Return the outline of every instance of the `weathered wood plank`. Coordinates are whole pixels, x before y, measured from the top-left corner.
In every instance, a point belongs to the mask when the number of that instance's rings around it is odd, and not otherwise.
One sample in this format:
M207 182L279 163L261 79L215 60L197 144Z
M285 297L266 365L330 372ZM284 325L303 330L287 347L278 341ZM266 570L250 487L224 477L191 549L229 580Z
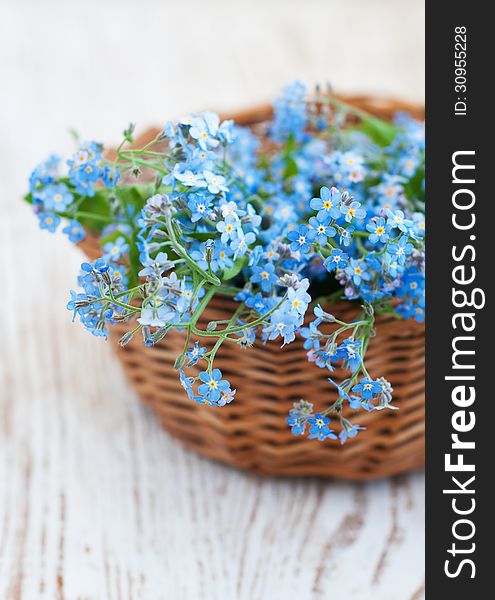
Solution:
M40 232L29 210L17 201L25 186L26 175L37 160L55 149L66 152L71 148L66 128L72 124L86 134L113 141L131 117L149 125L188 109L205 107L233 108L269 98L280 84L301 75L310 81L330 77L340 89L392 92L421 99L422 91L422 8L420 2L328 3L318 0L309 8L307 3L263 3L263 20L249 2L233 9L227 2L197 3L188 31L194 43L183 44L179 60L173 23L184 17L182 4L151 3L145 28L133 24L142 21L143 4L90 2L78 7L66 3L2 2L0 18L0 56L2 60L0 179L0 260L2 299L0 361L0 598L7 600L78 600L245 599L421 600L424 595L423 475L366 484L262 480L213 464L187 452L166 436L130 391L108 346L73 325L64 306L81 258L63 239ZM343 55L338 35L328 33L336 24L362 43L348 44ZM116 89L131 73L134 80L116 100ZM146 55L130 51L129 39L134 47L147 46ZM358 69L366 46L367 68ZM129 49L124 60L118 50L119 43ZM386 26L387 36L371 33Z

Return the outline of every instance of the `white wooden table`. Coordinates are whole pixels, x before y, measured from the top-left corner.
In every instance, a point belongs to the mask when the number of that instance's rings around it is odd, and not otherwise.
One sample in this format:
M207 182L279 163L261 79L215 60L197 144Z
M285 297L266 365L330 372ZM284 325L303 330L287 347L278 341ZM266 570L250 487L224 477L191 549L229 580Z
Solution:
M64 599L118 600L243 599L421 600L424 595L423 475L419 473L388 481L359 484L304 480L281 481L251 477L202 459L181 448L163 432L130 391L109 346L73 325L64 306L82 257L61 237L40 232L28 208L19 202L31 167L51 151L71 152L70 125L88 137L113 142L131 119L146 127L193 108L236 108L270 98L280 85L299 76L309 82L330 79L343 91L378 91L421 99L423 92L423 2L337 2L205 3L47 2L2 2L0 10L0 260L2 309L0 315L0 598L7 600ZM188 38L183 42L174 29L181 19Z

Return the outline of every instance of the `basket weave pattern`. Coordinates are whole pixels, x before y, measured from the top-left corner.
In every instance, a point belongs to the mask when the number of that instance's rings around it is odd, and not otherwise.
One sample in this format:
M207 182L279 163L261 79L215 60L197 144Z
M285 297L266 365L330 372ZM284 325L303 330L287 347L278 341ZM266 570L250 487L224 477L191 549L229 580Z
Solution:
M393 404L401 409L360 414L357 422L368 428L344 446L329 440L322 442L292 435L285 421L293 402L302 398L313 403L316 409L323 409L336 399L335 392L327 380L329 372L308 363L302 340L298 339L282 349L278 342L258 343L252 348L242 351L237 344L223 343L216 356L215 364L238 392L234 402L221 408L202 406L189 399L180 386L178 372L173 369L175 359L182 352L184 335L173 330L154 347L146 347L138 336L122 349L117 341L129 328L129 324L117 324L111 328L111 340L128 378L141 400L153 410L164 427L177 439L200 454L247 471L278 476L318 476L357 479L379 478L419 468L424 462L424 325L379 315L376 322L376 337L371 340L365 362L372 376L384 376L394 387ZM385 119L399 110L406 110L422 117L422 108L405 104L354 96L345 101ZM227 297L215 297L199 321L204 328L209 321L230 319L237 303ZM232 116L240 124L252 124L266 121L272 113L267 106ZM343 320L353 319L357 309L348 301L329 309ZM91 260L102 254L95 237L89 235L80 245ZM137 143L148 141L157 132L149 131ZM332 375L338 380L344 375L337 369ZM210 339L202 339L200 344L209 347ZM347 408L343 414L353 415Z

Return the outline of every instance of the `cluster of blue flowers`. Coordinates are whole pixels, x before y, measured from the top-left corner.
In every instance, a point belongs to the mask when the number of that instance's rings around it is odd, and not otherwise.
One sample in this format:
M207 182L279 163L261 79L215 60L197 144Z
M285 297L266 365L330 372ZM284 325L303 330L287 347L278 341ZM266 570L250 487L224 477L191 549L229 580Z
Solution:
M81 322L93 335L107 337L108 333L107 324L112 324L125 317L122 307L127 295L125 289L127 282L124 266L116 264L109 265L100 257L94 264L82 263L78 283L82 291L78 292L71 291L71 297L67 305L68 309L73 312L73 321L77 315Z
M93 142L83 143L71 159L67 160L68 176L60 177L60 158L55 155L50 156L47 160L36 167L31 174L29 182L30 200L39 219L40 227L54 233L63 222L64 226L62 230L72 243L77 243L85 238L85 231L81 223L76 217L85 197L95 197L95 184L100 183L108 189L113 188L118 182L120 175L119 171L114 167L104 163L101 146Z
M102 241L102 258L90 265L84 262L79 280L81 292L72 292L68 307L94 335L106 335L112 323L133 319L134 328L120 341L125 345L139 330L148 346L158 342L173 328L186 332L185 348L176 361L181 384L190 398L208 406L223 406L233 400L236 390L214 365L215 354L222 343L235 343L245 349L257 340L290 344L298 335L303 338L310 362L332 373L337 363L349 371L349 377L338 383L328 379L336 389L336 401L316 414L308 401L297 402L287 420L293 432L320 440L338 437L343 443L362 429L342 416L342 406L369 411L391 408L392 388L384 378L373 379L366 369L364 357L373 329L374 314L384 311L422 322L424 313L424 126L403 113L396 117L391 140L376 139L364 128L343 126L352 107L332 103L332 97L308 101L306 86L298 82L286 87L275 103L272 123L251 129L240 127L209 112L184 116L175 123L167 123L157 138L142 148L120 145L114 162L106 161L100 144L85 142L68 162L66 176L59 175L60 161L54 157L37 167L31 176L29 197L44 229L55 231L64 218L64 231L74 243L84 238L84 228L97 229ZM312 321L307 315L314 289L329 291L324 295L362 301L364 309L359 319L347 324L316 305ZM201 330L197 322L216 292L230 295L238 305L229 321L211 323ZM193 337L215 341L202 347ZM132 141L131 127L125 133L125 140ZM330 414L340 428L337 435Z

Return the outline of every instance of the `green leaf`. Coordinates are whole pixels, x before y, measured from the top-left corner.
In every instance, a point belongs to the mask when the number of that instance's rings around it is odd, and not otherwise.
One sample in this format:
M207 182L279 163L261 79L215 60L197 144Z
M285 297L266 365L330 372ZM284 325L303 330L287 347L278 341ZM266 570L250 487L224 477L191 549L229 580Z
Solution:
M284 174L284 178L288 178L294 176L298 174L298 169L297 164L294 159L290 156L287 156L285 159L286 166L285 167Z
M363 119L359 125L351 128L351 130L363 132L373 141L380 146L384 147L390 145L395 138L398 132L397 128L393 123L371 116Z
M77 211L94 214L96 216L111 217L111 212L108 200L109 190L105 189L98 189L93 197L85 197L78 206ZM93 219L90 216L78 217L78 219L84 227L97 232L101 231L105 224L103 221L97 218ZM77 202L81 197L71 190L75 197L75 202Z
M247 265L248 259L246 256L241 256L237 258L232 267L225 269L222 280L227 281L233 278L240 273L243 268Z
M142 209L147 198L152 195L150 186L117 186L114 191L118 199L121 206L125 207L130 205L138 210Z

